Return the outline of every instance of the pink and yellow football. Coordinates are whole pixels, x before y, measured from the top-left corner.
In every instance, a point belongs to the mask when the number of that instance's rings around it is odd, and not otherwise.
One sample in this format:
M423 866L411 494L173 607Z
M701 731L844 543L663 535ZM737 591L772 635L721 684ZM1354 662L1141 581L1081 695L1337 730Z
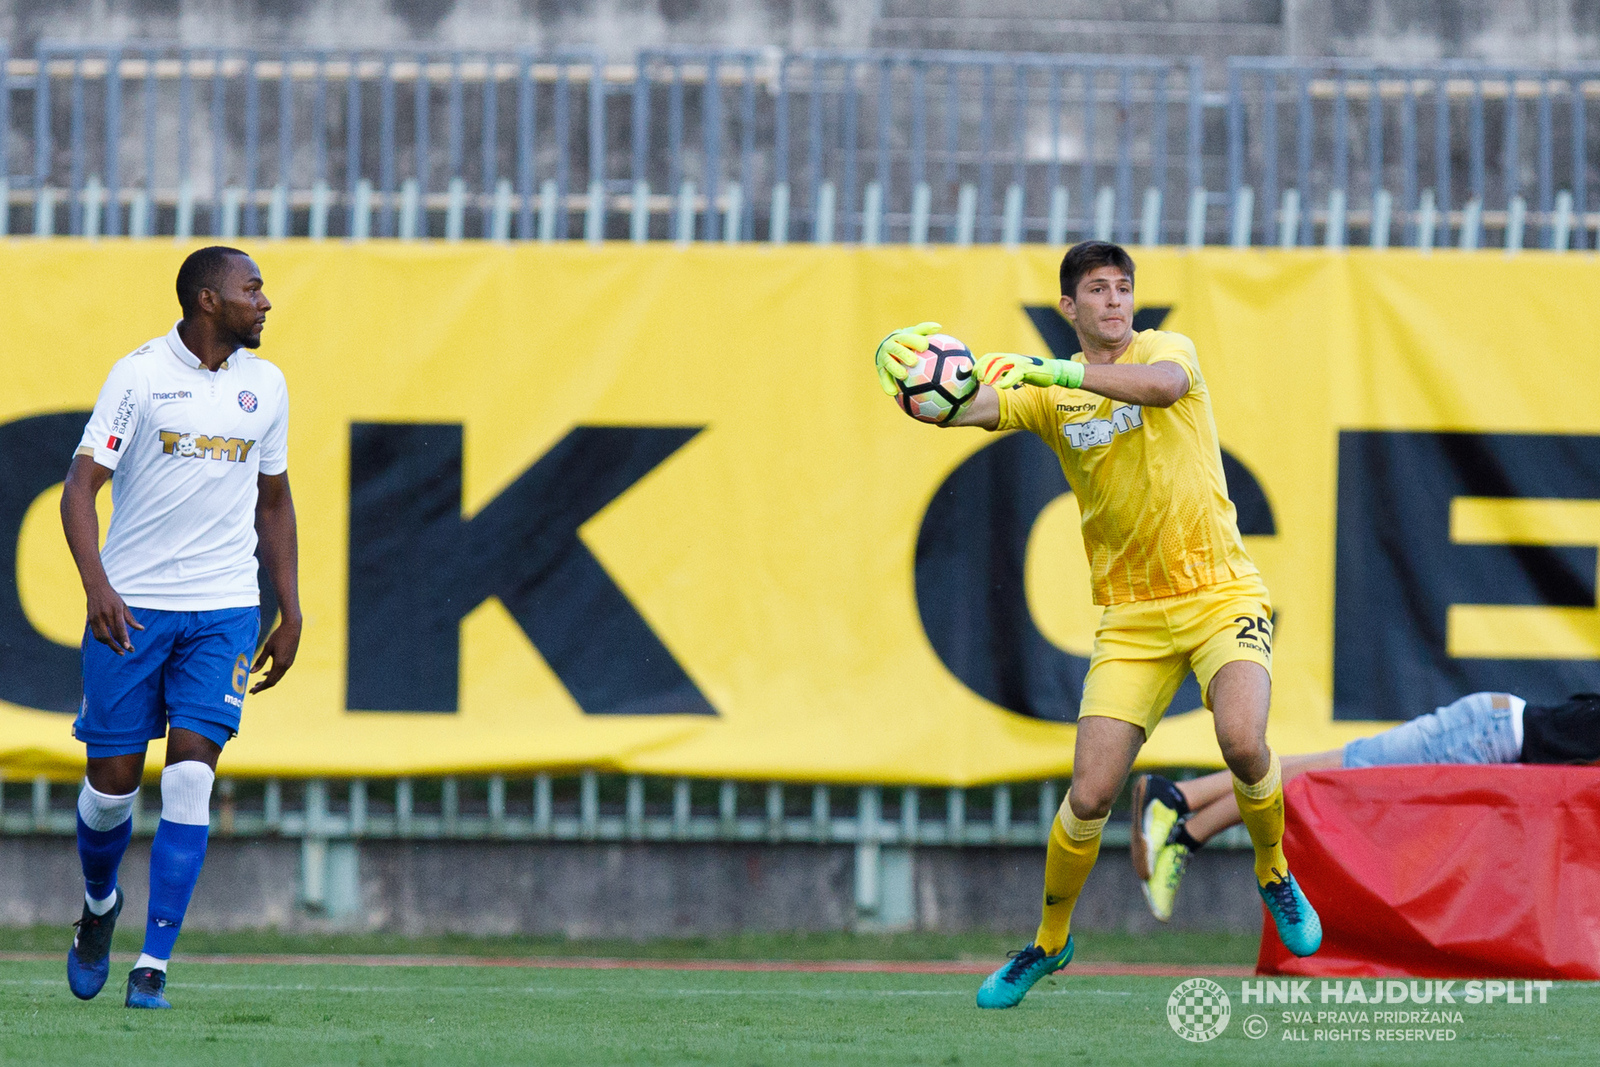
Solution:
M973 375L974 356L961 341L944 333L927 337L928 347L900 385L896 401L906 413L921 421L937 424L945 422L953 416L977 390L978 383Z

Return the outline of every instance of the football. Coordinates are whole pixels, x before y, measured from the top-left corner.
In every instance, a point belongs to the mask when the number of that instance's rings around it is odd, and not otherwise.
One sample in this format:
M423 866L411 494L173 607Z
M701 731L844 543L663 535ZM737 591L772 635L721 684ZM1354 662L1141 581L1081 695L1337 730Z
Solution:
M978 384L973 375L974 357L965 345L956 338L941 333L927 337L928 347L900 385L896 401L906 413L921 421L937 424L944 423L976 392Z

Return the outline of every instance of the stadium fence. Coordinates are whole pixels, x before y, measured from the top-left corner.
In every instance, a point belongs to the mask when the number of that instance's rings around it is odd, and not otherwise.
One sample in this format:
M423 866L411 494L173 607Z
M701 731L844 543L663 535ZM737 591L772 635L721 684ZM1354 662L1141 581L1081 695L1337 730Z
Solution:
M904 909L886 900L907 850L914 847L1037 846L1045 843L1063 793L1058 782L1005 783L974 789L762 783L606 775L588 769L573 775L369 779L218 779L213 801L212 833L224 836L299 839L301 902L314 911L338 912L357 903L355 845L362 840L460 840L550 842L651 842L852 845L855 851L854 890L857 912L866 917ZM54 783L41 775L29 781L0 781L0 835L74 835L77 783ZM159 819L159 790L142 789L133 814L135 834L152 835ZM1208 848L1250 849L1244 828L1235 826L1208 843ZM1126 846L1130 825L1115 821L1106 828L1106 845Z
M1587 98L1600 93L1600 68L1534 69L1447 62L1395 67L1350 60L1229 59L1223 88L1209 88L1201 59L952 52L651 50L620 64L595 51L208 49L149 44L92 45L44 41L30 58L11 58L0 44L0 227L32 235L562 240L1060 244L1090 236L1148 245L1593 248L1600 206L1591 204L1587 171L1595 162Z

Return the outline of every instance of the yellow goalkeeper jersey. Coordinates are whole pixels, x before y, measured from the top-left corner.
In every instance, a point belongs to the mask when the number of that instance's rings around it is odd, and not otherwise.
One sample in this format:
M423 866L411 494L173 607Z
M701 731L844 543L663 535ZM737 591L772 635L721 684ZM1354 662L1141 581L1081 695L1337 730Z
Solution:
M1058 387L1000 390L1000 430L1027 429L1042 438L1055 452L1080 506L1083 538L1090 565L1094 603L1104 605L1168 597L1259 572L1245 550L1225 480L1211 403L1192 340L1180 334L1147 329L1137 334L1119 364L1173 362L1184 368L1191 384L1187 395L1168 408L1145 408L1084 391Z

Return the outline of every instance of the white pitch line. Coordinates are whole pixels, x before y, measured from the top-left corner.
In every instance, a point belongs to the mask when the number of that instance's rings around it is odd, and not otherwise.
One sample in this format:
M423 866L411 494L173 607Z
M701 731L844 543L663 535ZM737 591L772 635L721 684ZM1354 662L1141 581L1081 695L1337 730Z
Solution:
M745 996L831 998L862 998L920 996L972 996L970 990L760 990L738 989L650 988L603 986L566 987L546 986L529 987L485 986L480 987L436 986L389 987L385 986L341 986L293 984L210 983L181 981L172 986L175 991L342 993L347 994L400 994L411 993L496 994L558 996L590 995L597 993L639 996ZM1084 995L1133 996L1129 991L1102 990L1037 990L1033 996L1080 996ZM56 986L59 979L22 979L0 978L0 985L25 986Z
M474 987L448 986L411 986L405 987L286 984L213 983L178 981L171 988L176 991L289 992L363 994L493 994L571 996L604 993L622 995L675 996L743 996L794 997L969 996L966 990L772 990L614 987L610 986L559 987L551 986L525 987L490 986ZM0 985L54 986L60 983L55 979L0 979Z

